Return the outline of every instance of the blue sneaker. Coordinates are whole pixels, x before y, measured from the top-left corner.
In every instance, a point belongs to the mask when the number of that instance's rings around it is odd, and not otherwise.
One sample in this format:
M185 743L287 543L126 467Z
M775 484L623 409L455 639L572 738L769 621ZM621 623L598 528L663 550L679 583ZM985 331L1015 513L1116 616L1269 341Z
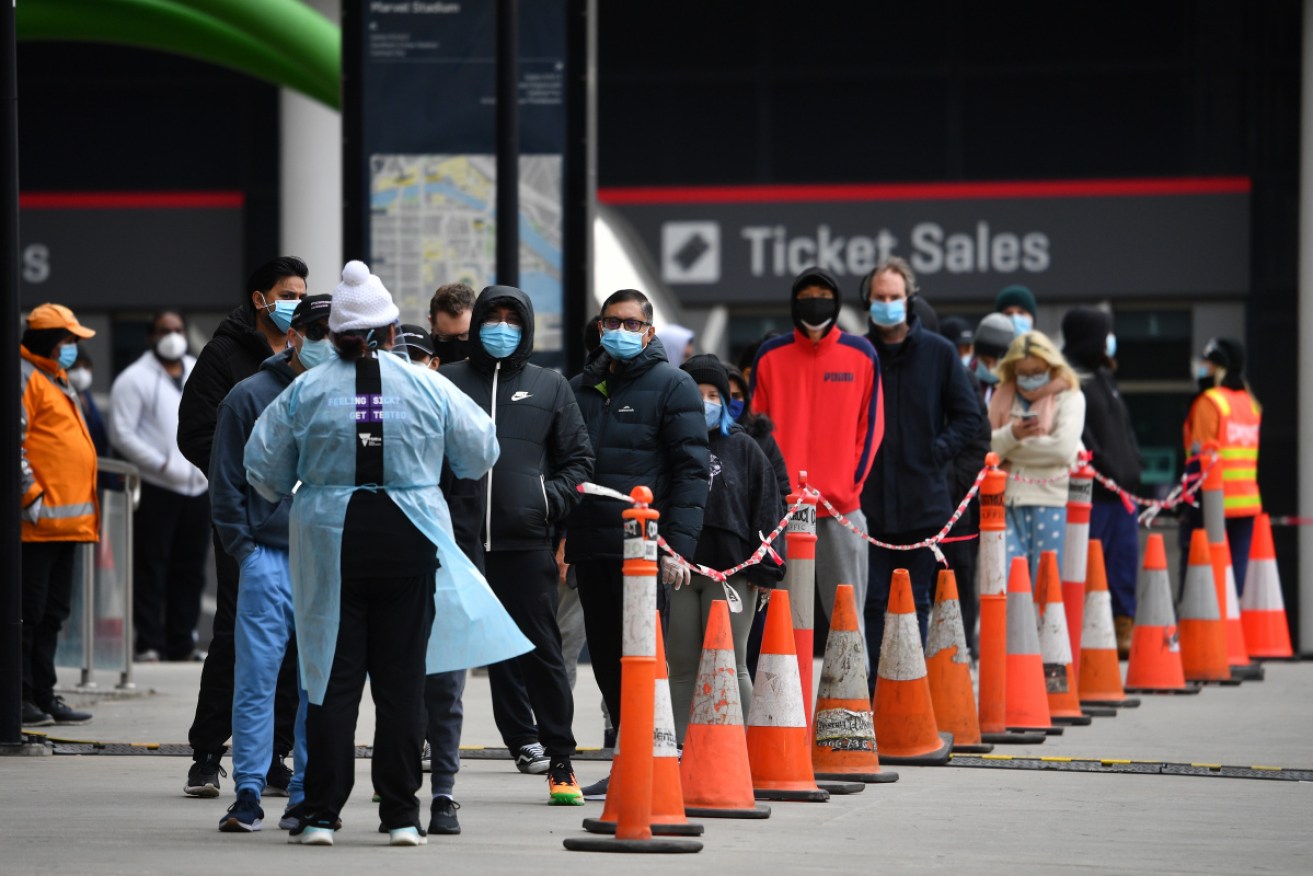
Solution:
M389 830L389 845L396 847L411 847L427 844L427 838L419 829L412 826Z
M294 844L332 846L334 841L334 828L328 825L326 821L318 820L314 823L303 821L289 831L288 842Z
M229 808L225 816L221 818L219 828L220 832L252 832L261 830L264 814L259 799L254 791L248 788L239 791L236 800Z

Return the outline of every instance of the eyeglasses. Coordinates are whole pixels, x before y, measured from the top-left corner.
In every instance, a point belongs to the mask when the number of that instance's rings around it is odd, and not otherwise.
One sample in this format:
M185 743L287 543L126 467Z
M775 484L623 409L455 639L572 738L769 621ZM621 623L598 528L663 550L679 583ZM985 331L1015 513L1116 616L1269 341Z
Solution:
M639 319L622 319L614 317L604 317L599 320L605 330L612 331L622 328L627 331L632 332L639 332L652 324Z
M435 342L446 343L457 341L469 341L469 334L467 332L459 334L433 334L432 338Z

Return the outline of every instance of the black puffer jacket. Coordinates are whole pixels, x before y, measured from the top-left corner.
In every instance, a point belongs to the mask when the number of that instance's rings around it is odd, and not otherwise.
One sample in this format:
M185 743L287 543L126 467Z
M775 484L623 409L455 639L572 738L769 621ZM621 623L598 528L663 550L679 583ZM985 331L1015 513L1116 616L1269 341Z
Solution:
M484 409L494 419L501 453L492 471L479 482L483 502L472 503L458 491L448 498L454 518L484 513L479 531L484 551L526 550L552 544L555 527L581 500L577 487L592 476L594 459L585 424L567 381L556 372L529 363L534 341L534 314L530 298L515 287L493 286L482 291L471 312L471 330L476 334L494 303L510 305L519 313L523 327L520 341L514 353L502 360L493 359L475 337L470 340L470 359L441 367L440 372Z
M208 476L213 438L219 405L236 384L255 374L273 351L265 337L256 326L256 314L252 305L246 303L233 310L218 327L213 337L198 356L195 366L184 387L179 408L177 444L184 457Z
M660 513L659 529L673 549L686 558L692 558L702 525L708 490L709 466L708 436L700 393L690 375L670 365L660 341L653 339L643 351L611 373L612 357L600 348L589 357L582 372L570 381L588 429L596 457L594 481L627 494L634 486L645 485L653 490L655 507ZM580 504L567 520L566 562L572 563L601 558L619 558L622 551L621 503L591 497Z
M1064 354L1078 375L1086 402L1086 416L1081 440L1086 449L1093 453L1091 464L1096 471L1116 481L1118 485L1133 493L1139 493L1142 470L1142 459L1128 410L1119 392L1106 352L1106 340L1112 329L1111 316L1104 311L1092 308L1073 308L1063 317ZM1121 502L1119 497L1096 482L1093 497L1100 502Z

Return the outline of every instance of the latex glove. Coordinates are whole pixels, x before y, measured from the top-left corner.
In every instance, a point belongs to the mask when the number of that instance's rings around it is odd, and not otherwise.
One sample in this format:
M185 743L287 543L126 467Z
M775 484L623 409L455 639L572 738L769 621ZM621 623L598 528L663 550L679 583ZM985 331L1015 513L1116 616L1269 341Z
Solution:
M681 563L673 557L667 556L662 558L660 579L662 583L672 585L676 590L691 582L691 572L689 568Z

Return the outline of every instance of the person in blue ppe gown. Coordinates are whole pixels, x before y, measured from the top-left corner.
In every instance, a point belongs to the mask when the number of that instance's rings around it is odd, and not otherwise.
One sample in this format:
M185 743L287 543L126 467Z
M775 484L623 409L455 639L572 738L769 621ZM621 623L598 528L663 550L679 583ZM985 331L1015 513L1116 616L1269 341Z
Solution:
M261 803L274 744L274 702L280 668L289 646L295 655L288 525L292 497L268 503L248 484L243 462L244 448L259 415L298 375L336 356L327 334L331 296L313 295L300 300L291 319L285 350L268 358L257 373L235 385L218 407L209 471L212 521L224 549L240 567L236 614L232 746L236 800L220 820L219 830L238 833L260 830L264 816ZM294 728L294 773L288 788L290 800L280 825L294 826L303 801L305 696L303 690Z
M330 307L329 330L338 358L302 375L263 412L246 446L247 479L268 500L295 493L289 522L293 601L301 674L308 696L304 817L289 835L292 842L330 846L354 781L354 734L361 695L368 674L375 707L376 729L371 769L381 822L393 845L419 845L425 841L415 794L421 785L424 674L517 657L531 647L452 539L450 515L438 484L444 458L458 477L479 479L499 456L494 427L486 413L437 373L420 370L391 354L399 313L387 290L362 262L352 261L345 266Z

